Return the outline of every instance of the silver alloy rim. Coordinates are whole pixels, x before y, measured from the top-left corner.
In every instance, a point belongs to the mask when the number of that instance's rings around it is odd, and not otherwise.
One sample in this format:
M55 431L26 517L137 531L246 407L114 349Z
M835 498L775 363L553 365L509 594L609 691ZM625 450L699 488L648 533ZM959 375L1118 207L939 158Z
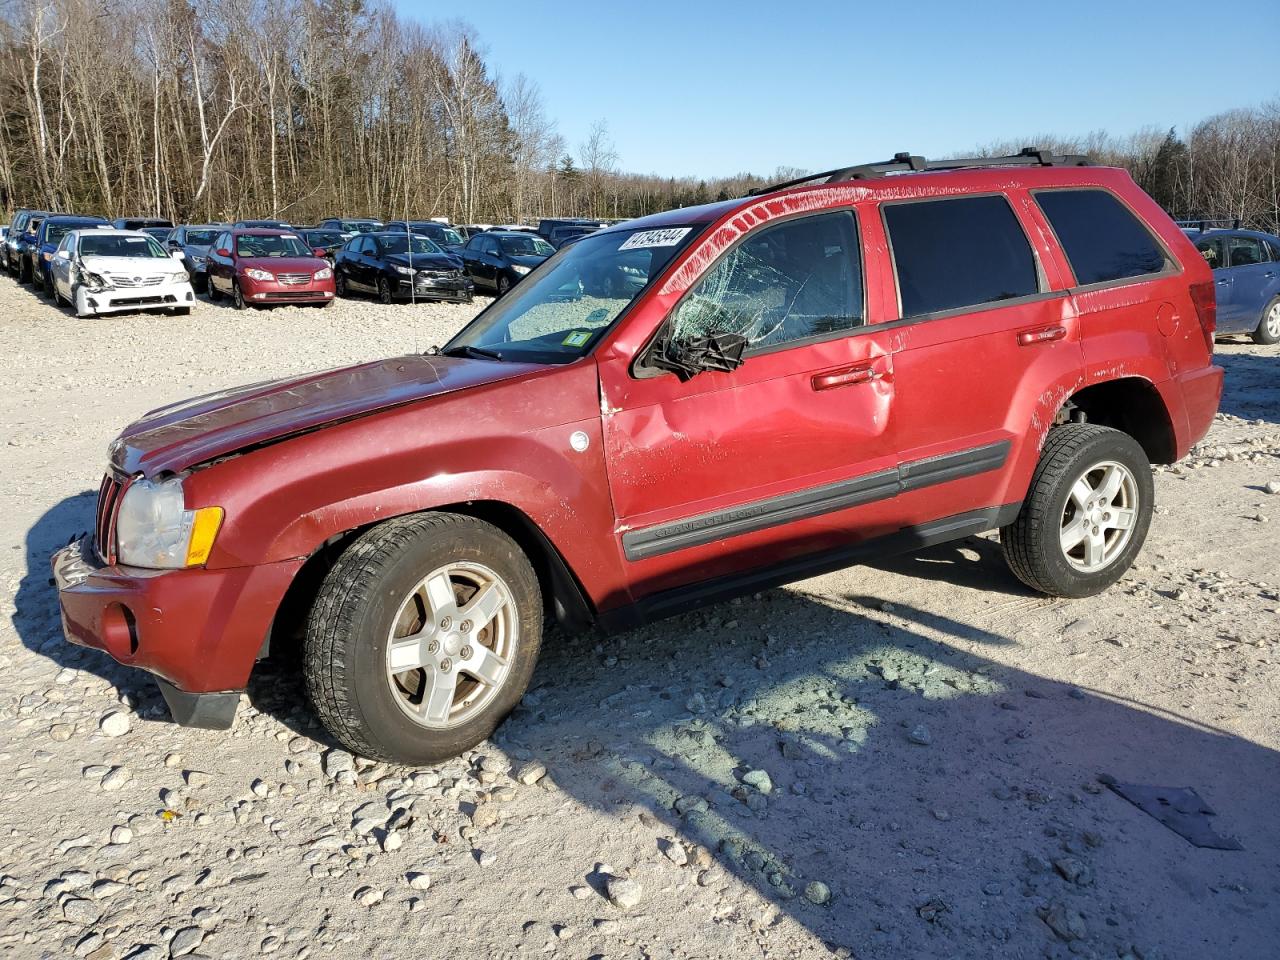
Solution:
M1138 496L1136 480L1127 466L1114 461L1102 461L1084 470L1072 486L1063 511L1060 528L1060 543L1064 556L1074 568L1086 573L1098 572L1113 563L1129 543L1137 520Z
M1280 339L1280 302L1276 302L1270 309L1265 320L1267 334L1274 339Z
M403 712L417 724L432 729L449 729L465 723L484 710L505 683L518 643L518 621L511 591L499 575L484 565L469 561L457 561L433 571L420 581L401 603L389 634L386 653L386 672L392 695Z

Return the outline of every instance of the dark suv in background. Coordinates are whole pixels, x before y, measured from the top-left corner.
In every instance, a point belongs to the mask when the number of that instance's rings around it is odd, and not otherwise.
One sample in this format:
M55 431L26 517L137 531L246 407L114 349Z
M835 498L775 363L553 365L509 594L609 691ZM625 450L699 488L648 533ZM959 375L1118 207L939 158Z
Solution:
M185 267L194 290L198 293L207 289L209 256L218 235L228 228L227 224L214 223L210 224L186 224L175 227L165 240L168 250L182 254L182 262Z
M497 296L501 296L555 252L551 244L540 236L526 232L494 230L473 235L462 250L461 255L465 271L479 289L491 291Z

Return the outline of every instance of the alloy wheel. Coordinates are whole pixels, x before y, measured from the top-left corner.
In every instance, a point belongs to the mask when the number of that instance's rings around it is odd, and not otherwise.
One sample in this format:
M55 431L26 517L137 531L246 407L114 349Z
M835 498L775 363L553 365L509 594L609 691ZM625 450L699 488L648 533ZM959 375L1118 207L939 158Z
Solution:
M1138 516L1138 486L1129 467L1115 461L1102 461L1087 468L1071 487L1062 515L1060 527L1060 543L1064 556L1071 565L1082 572L1093 573L1106 568L1123 552L1129 541Z
M1270 308L1264 321L1266 333L1270 339L1275 340L1280 339L1280 301L1276 301Z
M431 572L404 598L393 621L386 648L386 675L394 698L402 711L417 724L432 729L460 727L481 712L501 689L509 673L519 639L518 619L511 589L499 575L485 565L470 561L457 561Z

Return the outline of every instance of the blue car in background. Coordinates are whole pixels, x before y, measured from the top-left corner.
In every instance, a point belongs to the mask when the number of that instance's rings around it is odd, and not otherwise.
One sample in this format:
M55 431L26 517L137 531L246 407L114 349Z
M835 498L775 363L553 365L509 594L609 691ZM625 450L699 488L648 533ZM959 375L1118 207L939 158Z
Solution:
M1192 241L1213 269L1217 302L1217 330L1218 334L1249 333L1257 344L1274 344L1280 341L1280 237L1260 232L1241 229L1184 228Z
M30 260L29 269L25 271L30 278L30 282L48 298L52 299L54 295L51 262L54 252L65 235L72 230L96 227L106 227L110 225L105 218L93 216L50 215L42 221L28 252Z

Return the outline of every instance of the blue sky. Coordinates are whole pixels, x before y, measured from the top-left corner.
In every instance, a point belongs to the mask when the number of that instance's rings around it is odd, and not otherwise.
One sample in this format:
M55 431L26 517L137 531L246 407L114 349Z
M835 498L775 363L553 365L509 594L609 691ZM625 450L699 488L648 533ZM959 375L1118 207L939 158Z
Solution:
M459 17L477 28L493 70L505 74L524 73L537 82L572 154L597 119L606 119L625 171L714 177L749 170L766 175L782 164L814 170L887 157L900 150L937 155L992 141L1041 133L1079 134L1098 129L1124 134L1146 125L1186 128L1206 115L1280 97L1280 75L1272 68L1275 39L1280 33L1280 2L1252 2L1241 19L1232 21L1228 5L1177 0L1090 2L908 2L871 4L779 0L603 2L482 0L453 8L412 0L394 0L401 13L422 21Z

